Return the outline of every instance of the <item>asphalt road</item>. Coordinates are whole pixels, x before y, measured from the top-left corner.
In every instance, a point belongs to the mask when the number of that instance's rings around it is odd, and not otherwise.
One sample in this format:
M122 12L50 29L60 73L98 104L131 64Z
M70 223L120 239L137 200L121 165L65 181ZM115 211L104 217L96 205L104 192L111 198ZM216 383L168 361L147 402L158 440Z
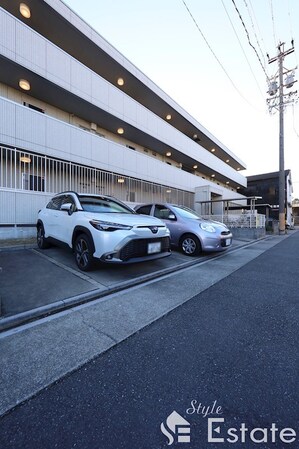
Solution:
M299 448L298 355L299 333L298 325L299 231L168 314L41 392L35 397L12 410L0 420L0 449L34 448L127 449L151 449L166 448L173 437L174 441L171 447L198 449L256 448L295 449ZM189 437L182 429L171 430L175 423L185 426L185 432L190 428L190 442L178 442L178 438ZM208 424L212 427L211 438L223 438L223 442L208 442ZM176 421L165 420L174 410ZM162 421L169 436L162 433L160 427ZM209 418L225 420L212 423ZM188 423L180 422L184 418Z

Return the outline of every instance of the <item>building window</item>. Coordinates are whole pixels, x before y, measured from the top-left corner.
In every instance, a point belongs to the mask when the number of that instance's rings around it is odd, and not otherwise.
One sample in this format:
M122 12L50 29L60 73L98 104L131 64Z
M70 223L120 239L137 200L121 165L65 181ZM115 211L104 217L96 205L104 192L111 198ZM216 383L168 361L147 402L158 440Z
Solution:
M33 191L44 192L45 191L45 187L44 178L40 176L30 174L26 173L22 173L22 189L25 190L29 190Z
M132 191L130 191L129 194L129 201L131 202L135 202L136 200L136 192Z
M85 131L91 132L89 131L91 130L87 127L80 124L79 123L79 128Z
M46 112L44 110L36 106L26 102L23 102L23 105L29 108L38 112L42 113Z

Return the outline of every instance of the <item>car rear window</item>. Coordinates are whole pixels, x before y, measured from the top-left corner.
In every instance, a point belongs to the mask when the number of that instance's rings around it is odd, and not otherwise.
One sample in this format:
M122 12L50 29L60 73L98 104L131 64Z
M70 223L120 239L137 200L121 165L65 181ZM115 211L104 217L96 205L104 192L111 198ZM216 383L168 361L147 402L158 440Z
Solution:
M183 218L188 218L197 219L201 218L196 212L186 207L183 207L173 206L173 208L177 214L181 216Z
M151 209L152 206L150 205L145 205L147 206L142 206L137 209L136 210L138 214L141 214L150 215Z

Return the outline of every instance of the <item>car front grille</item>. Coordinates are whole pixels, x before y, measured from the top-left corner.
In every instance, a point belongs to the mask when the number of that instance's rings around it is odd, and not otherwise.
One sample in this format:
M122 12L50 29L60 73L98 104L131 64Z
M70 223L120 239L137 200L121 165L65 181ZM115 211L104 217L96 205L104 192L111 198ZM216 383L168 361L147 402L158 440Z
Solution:
M164 237L157 239L139 239L133 240L129 242L121 249L120 254L120 258L123 262L133 258L145 257L149 255L148 252L148 243L161 242L161 252L170 252L170 241L169 237Z
M221 235L225 235L223 236L228 235L230 234L230 233L229 229L228 231L223 231L222 230Z

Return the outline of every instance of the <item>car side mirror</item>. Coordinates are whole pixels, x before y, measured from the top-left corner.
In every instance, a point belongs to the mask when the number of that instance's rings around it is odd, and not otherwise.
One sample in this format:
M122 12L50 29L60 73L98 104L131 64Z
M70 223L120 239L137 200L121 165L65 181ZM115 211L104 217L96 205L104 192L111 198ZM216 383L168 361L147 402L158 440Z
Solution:
M168 219L171 220L176 220L176 216L172 213L171 212L168 216Z
M60 210L65 211L67 211L70 216L73 212L73 204L71 203L66 203L62 205L61 206Z

